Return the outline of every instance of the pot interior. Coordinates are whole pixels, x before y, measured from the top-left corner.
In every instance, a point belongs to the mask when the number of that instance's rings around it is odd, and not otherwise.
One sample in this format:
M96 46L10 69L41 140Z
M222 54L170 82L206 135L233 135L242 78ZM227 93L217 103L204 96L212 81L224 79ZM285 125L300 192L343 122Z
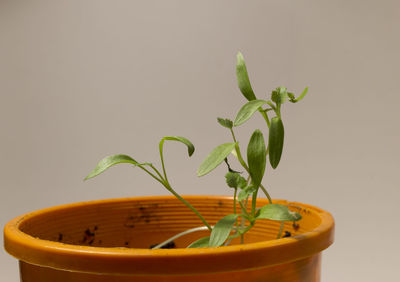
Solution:
M162 242L176 234L193 227L203 226L201 220L190 210L177 199L166 197L146 197L89 202L57 207L35 212L21 221L19 228L22 232L39 239L59 242L67 244L104 247L139 248L147 249L152 245ZM229 197L209 197L187 196L185 197L205 218L212 225L224 216L233 213L233 200ZM288 231L293 236L313 230L319 225L321 220L316 212L303 206L298 206L285 201L275 201L275 203L287 204L291 210L299 212L304 217L295 225L291 222L285 222L284 231ZM259 220L251 231L245 235L245 243L249 243L276 239L279 228L280 222L265 220ZM184 236L174 241L177 248L185 248L192 242L202 237L210 235L208 231L201 231ZM266 199L258 199L257 204L260 207L269 203ZM239 239L235 239L231 244L240 244Z

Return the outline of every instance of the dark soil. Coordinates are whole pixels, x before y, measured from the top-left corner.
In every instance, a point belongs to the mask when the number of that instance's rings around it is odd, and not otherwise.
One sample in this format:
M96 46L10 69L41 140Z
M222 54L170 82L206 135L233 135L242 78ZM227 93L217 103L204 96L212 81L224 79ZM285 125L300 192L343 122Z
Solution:
M176 248L175 242L173 241L171 241L171 242L167 244L160 248L163 249L171 249ZM154 244L149 247L149 249L151 249L159 244L159 243L155 244Z

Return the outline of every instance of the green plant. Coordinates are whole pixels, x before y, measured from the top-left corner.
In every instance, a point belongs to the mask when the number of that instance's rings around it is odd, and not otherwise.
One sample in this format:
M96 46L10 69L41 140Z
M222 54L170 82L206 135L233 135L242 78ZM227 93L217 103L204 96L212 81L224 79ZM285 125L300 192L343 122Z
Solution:
M237 56L236 72L239 89L248 102L241 107L234 121L222 118L217 119L218 123L229 130L232 136L233 142L219 145L204 159L197 172L197 176L204 176L213 170L225 161L228 167L228 172L225 176L227 185L234 190L233 203L233 213L224 217L212 227L199 212L173 189L168 179L164 163L163 151L164 141L175 141L183 143L187 146L189 157L193 154L195 149L192 143L184 137L163 137L159 144L159 151L162 169L162 173L151 163L141 163L126 155L115 155L107 157L100 161L92 172L84 180L97 176L111 166L120 163L129 163L143 170L160 183L170 192L195 213L203 222L205 226L189 229L152 248L159 248L177 238L189 233L209 229L210 236L199 239L188 246L189 248L202 247L217 247L229 244L232 239L240 236L242 244L243 242L244 234L250 230L259 219L267 219L282 222L278 233L277 238L282 236L283 225L285 221L297 221L301 219L301 214L289 210L287 206L279 204L273 204L270 196L262 183L268 156L270 165L274 169L278 166L282 154L284 139L284 128L281 115L281 106L287 101L295 103L303 99L309 88L305 88L301 95L297 98L284 87L279 87L272 91L270 100L257 99L250 83L243 55L239 52ZM258 129L253 132L247 147L247 162L243 159L239 144L233 129L243 124L253 116L255 112L260 112L266 123L269 130L268 146L265 145L263 133ZM247 180L238 172L231 169L227 159L230 154L236 157L248 175ZM259 209L256 208L257 196L260 188L269 200L269 204ZM247 206L249 197L252 197L251 208ZM269 113L273 113L275 117L269 118ZM237 202L240 207L240 211L237 210Z

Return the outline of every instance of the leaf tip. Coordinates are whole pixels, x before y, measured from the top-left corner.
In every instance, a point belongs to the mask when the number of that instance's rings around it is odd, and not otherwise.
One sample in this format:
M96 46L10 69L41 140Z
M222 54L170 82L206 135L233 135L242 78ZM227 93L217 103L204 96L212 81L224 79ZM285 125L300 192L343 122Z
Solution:
M93 170L92 172L87 175L83 180L83 181L87 181L87 180L92 178L96 176L98 174L94 174Z
M244 59L243 55L239 50L237 53L237 59L238 63L239 61L243 61Z

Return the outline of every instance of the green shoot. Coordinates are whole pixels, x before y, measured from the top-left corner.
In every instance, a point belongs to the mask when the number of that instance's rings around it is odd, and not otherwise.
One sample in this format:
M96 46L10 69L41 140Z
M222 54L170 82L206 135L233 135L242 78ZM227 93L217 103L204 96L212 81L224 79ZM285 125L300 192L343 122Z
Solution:
M286 87L280 86L273 90L269 98L258 99L252 88L243 55L239 52L237 56L236 73L239 90L247 100L238 112L234 120L223 118L216 118L219 124L230 131L233 142L221 144L213 149L200 165L197 172L197 176L204 176L212 171L225 161L228 167L228 171L225 175L227 186L233 189L233 213L222 218L213 226L209 224L199 211L177 193L172 187L168 179L164 159L164 141L176 141L186 145L189 157L194 153L195 147L188 139L178 136L171 136L163 137L159 144L159 150L161 165L161 172L150 162L139 162L127 155L120 154L107 157L101 160L85 179L90 179L102 173L112 166L121 163L127 163L140 168L161 184L200 218L204 225L186 230L170 238L154 247L154 249L160 248L175 239L193 232L205 230L210 231L210 235L199 239L189 245L188 248L218 247L229 245L231 240L240 236L242 244L244 240L244 236L254 225L259 220L269 220L281 222L277 237L281 238L285 221L295 222L302 219L300 214L290 210L286 205L274 204L267 190L262 183L267 166L267 158L273 169L276 169L281 160L284 143L284 128L282 120L282 106L286 101L296 103L303 99L308 91L308 87L296 98L292 92L288 92ZM243 157L239 142L235 135L234 130L248 121L256 112L260 113L267 125L268 143L265 144L263 131L257 128L251 136L247 148L247 163ZM242 173L231 168L228 162L230 155L235 157L244 170L245 178ZM257 198L260 188L270 202L261 208L257 208ZM251 207L248 207L249 198L251 198ZM237 203L240 209L236 209Z

